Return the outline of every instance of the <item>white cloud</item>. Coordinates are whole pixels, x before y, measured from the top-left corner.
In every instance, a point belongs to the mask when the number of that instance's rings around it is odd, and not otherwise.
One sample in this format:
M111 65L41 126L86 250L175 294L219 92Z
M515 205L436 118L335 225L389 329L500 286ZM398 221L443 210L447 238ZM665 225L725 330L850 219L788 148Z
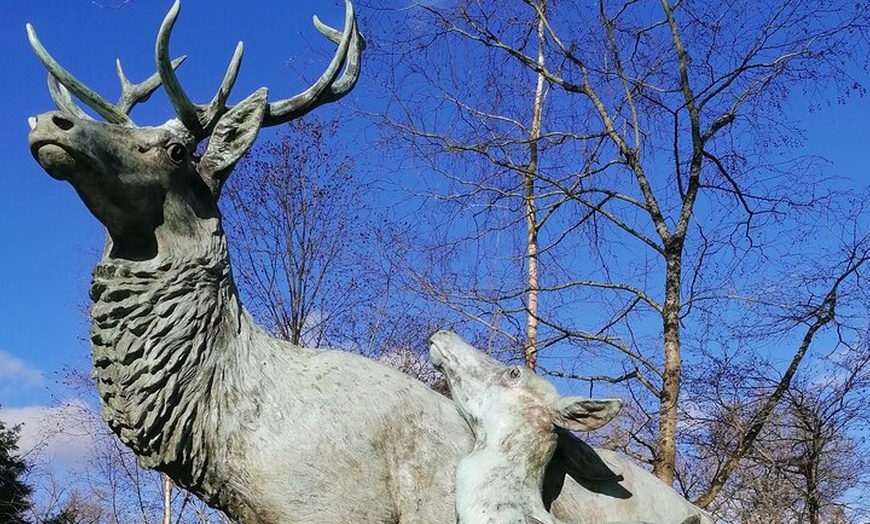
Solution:
M21 387L38 387L44 384L45 380L45 376L43 372L24 361L7 352L0 350L0 382Z
M21 424L18 445L20 454L35 462L51 464L55 467L63 469L76 469L82 466L87 459L93 446L95 433L93 423L96 416L81 400L75 399L58 406L30 406L15 408L0 408L0 418L8 428Z

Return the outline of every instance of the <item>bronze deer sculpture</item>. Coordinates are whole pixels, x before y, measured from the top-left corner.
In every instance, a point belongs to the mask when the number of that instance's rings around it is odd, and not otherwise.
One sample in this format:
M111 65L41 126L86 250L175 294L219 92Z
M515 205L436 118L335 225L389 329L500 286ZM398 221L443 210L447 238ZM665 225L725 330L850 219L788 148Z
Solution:
M118 65L123 94L114 105L77 80L51 57L28 25L30 44L49 71L49 90L58 109L30 119L29 143L33 156L53 178L69 181L91 213L107 228L106 249L92 276L90 314L93 369L105 421L136 454L141 465L167 473L174 481L239 522L267 524L306 523L443 523L453 521L453 471L459 459L472 447L472 434L450 401L415 380L387 366L346 352L309 350L272 337L257 326L241 304L233 280L217 202L224 182L262 128L287 122L349 93L358 79L363 43L350 2L346 0L345 28L341 33L314 20L319 31L338 46L326 71L310 88L288 99L269 103L265 87L232 106L226 104L242 59L240 43L214 99L204 106L190 102L173 70L183 59L169 60L169 38L180 10L175 2L158 32L156 48L157 73L140 84L132 84ZM625 463L625 480L587 478L571 471L574 463L588 459L589 452L568 447L555 457L548 482L553 510L572 522L586 522L586 512L603 511L616 517L644 516L651 520L690 505L673 492L645 494L643 483L633 485L647 473ZM130 110L163 84L178 117L157 127L136 127L129 116ZM107 121L95 121L76 105L77 98ZM198 143L209 138L201 158L195 154Z

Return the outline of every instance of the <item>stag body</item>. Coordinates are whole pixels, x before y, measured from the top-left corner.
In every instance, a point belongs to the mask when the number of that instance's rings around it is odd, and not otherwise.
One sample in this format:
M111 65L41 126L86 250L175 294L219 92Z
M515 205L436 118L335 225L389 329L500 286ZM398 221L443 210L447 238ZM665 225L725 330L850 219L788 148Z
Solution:
M123 75L124 95L114 106L99 98L58 66L29 29L33 46L48 67L53 97L61 110L41 115L31 121L30 146L35 157L53 177L69 181L95 216L108 228L105 254L94 271L90 293L93 372L101 398L103 417L146 467L166 472L178 483L244 523L335 522L438 522L451 513L452 478L438 467L471 443L452 407L420 383L392 369L344 352L306 350L273 338L257 327L240 303L234 284L217 202L224 179L255 138L260 126L279 124L350 91L355 80L361 44L350 5L343 34L318 26L340 49L321 81L294 99L268 104L263 88L233 107L224 105L241 56L239 47L215 103L194 107L179 90L168 55L168 37L179 8L176 3L158 35L158 75L134 87ZM161 82L166 85L180 118L154 128L134 127L126 114L136 102L147 97ZM91 121L73 104L70 93L83 99L110 123ZM212 137L201 159L192 154L201 138Z
M448 401L404 374L370 360L344 352L308 350L271 337L255 324L240 302L232 279L225 238L213 198L191 163L174 164L169 151L179 140L175 123L127 136L123 129L52 112L38 117L30 137L35 154L52 174L69 180L110 231L104 256L94 271L90 293L93 370L102 402L102 416L145 466L163 471L214 506L245 523L441 522L452 513L452 479L448 467L471 444L466 428ZM102 153L134 152L153 164L146 170L113 172L125 159L90 158L89 148L73 150L77 141L103 127L122 132L125 145ZM106 182L137 187L144 200L116 206L107 200L117 191ZM88 165L87 171L58 171L72 165ZM134 229L128 223L149 224ZM155 212L152 201L163 203Z
M241 522L266 524L367 522L378 523L443 523L453 520L453 472L458 459L471 448L471 432L449 401L404 374L365 358L342 352L307 350L273 338L256 326L239 301L233 280L217 202L223 182L256 138L259 128L284 123L349 92L357 80L362 43L349 2L342 34L315 21L319 30L339 47L325 74L309 89L289 99L270 103L264 87L232 107L225 104L242 58L240 44L214 100L206 105L193 105L180 87L168 54L169 35L178 13L177 2L162 24L156 45L157 74L134 86L118 67L123 89L118 104L109 103L70 75L45 50L29 27L32 46L49 71L49 88L59 110L31 119L30 147L34 156L51 176L70 182L92 213L107 227L107 248L93 275L91 321L94 368L105 420L146 466L165 472L174 480ZM569 477L570 460L554 460L547 475L554 508L571 522L585 522L584 511L656 516L662 507L691 506L675 495L667 495L663 504L650 504L659 494L632 496L631 474L616 493L589 480L582 487ZM132 107L148 97L162 82L179 118L153 128L135 127L127 115ZM108 122L95 122L77 107L74 97L86 103ZM192 153L206 136L210 139L201 159Z
M450 511L451 478L442 472L439 461L451 462L469 442L451 407L407 376L363 358L340 352L306 350L272 338L259 329L240 305L233 288L222 235L216 234L205 248L209 256L185 256L154 263L153 269L108 258L96 268L93 287L92 332L94 367L104 405L104 418L138 456L143 466L159 469L243 522L437 522ZM130 311L119 317L112 311ZM430 427L431 420L443 425Z

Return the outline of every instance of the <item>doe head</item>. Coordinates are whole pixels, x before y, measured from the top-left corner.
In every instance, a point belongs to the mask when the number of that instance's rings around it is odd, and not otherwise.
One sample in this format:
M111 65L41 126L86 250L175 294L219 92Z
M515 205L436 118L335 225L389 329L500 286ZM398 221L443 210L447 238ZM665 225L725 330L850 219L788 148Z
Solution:
M530 430L540 435L555 434L557 430L582 431L597 429L611 420L621 409L621 401L617 399L598 400L576 396L562 397L550 382L523 366L505 366L469 344L456 334L448 331L439 331L430 338L430 361L446 376L454 402L478 438L500 438Z
M352 5L347 0L344 32L330 28L314 18L316 28L339 47L326 70L310 88L288 99L269 102L267 89L262 87L235 105L226 104L240 67L244 46L239 42L215 97L207 104L194 104L186 95L174 71L186 58L169 59L169 39L181 6L176 0L159 29L155 49L156 73L141 83L132 84L117 61L117 71L123 91L117 103L112 104L74 77L48 53L29 24L27 30L31 46L48 71L48 89L58 109L30 118L29 146L35 159L54 179L69 181L93 215L106 226L111 244L111 257L139 260L154 258L169 238L202 234L200 223L219 218L217 202L223 184L238 161L254 142L260 129L288 122L326 103L336 101L350 91L358 80L360 59L364 43L358 31ZM137 127L129 116L133 107L144 101L162 84L178 116L157 127ZM73 101L78 99L106 121L94 120ZM196 155L200 142L209 139L202 155Z

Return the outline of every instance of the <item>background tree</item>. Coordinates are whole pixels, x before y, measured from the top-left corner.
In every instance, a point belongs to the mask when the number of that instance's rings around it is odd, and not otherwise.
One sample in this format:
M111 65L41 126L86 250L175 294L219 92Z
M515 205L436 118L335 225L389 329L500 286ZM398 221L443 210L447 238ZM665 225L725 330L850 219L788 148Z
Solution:
M391 197L379 181L352 159L346 136L338 136L340 122L310 115L286 125L273 140L255 146L245 162L241 162L223 190L224 222L229 238L234 269L243 298L254 316L277 336L302 346L339 348L381 359L431 384L437 380L424 354L428 335L443 325L407 293L406 279L401 273L410 240L403 234L408 225L388 215ZM355 153L363 164L369 156L363 150Z
M674 482L681 449L677 430L694 399L679 400L685 381L717 359L738 367L756 358L774 387L765 389L722 470L694 485L690 494L704 506L711 504L781 403L808 354L836 327L835 345L856 341L860 334L850 315L866 301L861 285L868 246L865 212L822 173L820 164L800 155L800 136L788 107L819 104L821 91L844 97L864 89L853 78L866 47L867 11L861 4L782 2L761 5L751 2L567 2L549 5L530 0L516 3L428 2L400 13L413 21L392 19L382 3L372 27L381 31L370 39L392 106L382 117L389 137L415 155L423 167L445 177L432 185L435 197L427 227L438 224L423 265L415 268L419 290L477 323L519 352L528 336L523 318L531 314L538 324L538 356L544 370L564 377L623 382L636 405L637 425L630 430L632 450L665 482ZM531 164L531 143L537 147L533 212L527 186L517 174ZM546 100L535 135L532 98L540 76L545 80ZM525 224L535 221L536 255L529 256ZM533 287L523 275L535 263L540 283ZM535 314L528 298L539 296ZM543 26L543 46L536 29Z
M358 218L363 212L363 187L355 181L352 159L339 147L334 137L337 121L324 122L312 116L289 123L275 140L255 146L230 179L224 191L222 200L227 230L232 239L234 268L250 310L277 335L296 344L318 346L342 342L341 327L364 297L366 275L356 263L364 257L360 244L366 232Z
M0 521L11 524L26 524L30 522L26 517L31 507L30 496L33 490L25 481L25 476L30 467L26 460L18 455L18 440L19 426L8 427L0 420Z
M735 468L731 485L727 485L711 507L732 522L860 522L869 507L866 494L870 483L870 465L865 447L870 425L870 417L864 407L870 383L870 353L865 342L855 345L845 345L833 353L820 357L810 371L798 375L741 463ZM730 460L729 453L751 425L756 403L764 401L778 385L767 377L747 369L735 381L736 388L698 396L711 402L705 410L714 423L693 425L691 440L697 453L684 467L679 476L687 483L708 475L697 470L719 471Z

